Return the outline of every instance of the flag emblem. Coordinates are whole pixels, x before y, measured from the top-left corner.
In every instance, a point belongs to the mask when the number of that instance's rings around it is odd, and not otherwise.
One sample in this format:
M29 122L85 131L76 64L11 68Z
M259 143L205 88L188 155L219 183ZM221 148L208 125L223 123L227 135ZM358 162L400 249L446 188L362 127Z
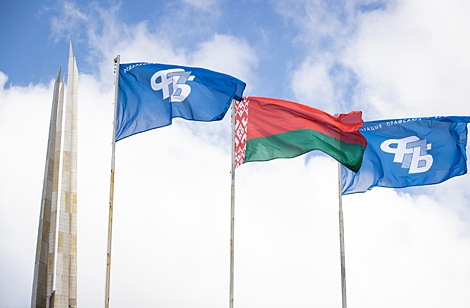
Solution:
M152 89L156 91L162 91L163 99L166 99L170 97L170 102L181 102L188 97L191 92L191 87L185 81L193 81L195 76L191 76L191 71L187 72L182 69L169 69L156 72L150 79Z
M415 136L411 136L401 139L389 139L380 144L380 148L383 152L394 154L393 162L397 163L401 163L401 168L409 169L409 174L426 172L431 168L433 161L433 157L426 152L431 149L431 143L427 143L425 138L422 140ZM390 145L396 145L393 147Z

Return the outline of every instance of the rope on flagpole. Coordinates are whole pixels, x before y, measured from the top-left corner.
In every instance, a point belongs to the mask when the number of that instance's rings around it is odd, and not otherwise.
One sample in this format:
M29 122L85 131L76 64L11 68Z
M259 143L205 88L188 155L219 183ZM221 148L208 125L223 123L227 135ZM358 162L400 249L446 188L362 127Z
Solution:
M114 113L113 124L112 147L111 172L110 186L109 209L108 233L107 252L107 260L106 283L105 308L109 308L110 288L110 281L111 259L111 252L112 230L113 211L114 191L114 184L115 162L115 145L116 127L117 109L118 91L119 81L120 59L120 55L116 55L118 56L114 59L115 67L116 78L115 89L115 94Z

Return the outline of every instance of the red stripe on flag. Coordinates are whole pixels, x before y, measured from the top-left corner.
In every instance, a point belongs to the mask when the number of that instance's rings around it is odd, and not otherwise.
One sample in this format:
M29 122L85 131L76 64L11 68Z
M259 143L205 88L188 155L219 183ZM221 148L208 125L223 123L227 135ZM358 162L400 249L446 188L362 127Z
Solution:
M358 111L353 111L347 114L341 114L338 116L333 116L320 110L296 103L287 101L269 98L251 97L247 97L249 104L249 126L247 140L260 137L265 138L272 135L284 133L299 129L308 129L316 131L348 143L367 145L365 138L358 132L359 128L363 125L362 112Z

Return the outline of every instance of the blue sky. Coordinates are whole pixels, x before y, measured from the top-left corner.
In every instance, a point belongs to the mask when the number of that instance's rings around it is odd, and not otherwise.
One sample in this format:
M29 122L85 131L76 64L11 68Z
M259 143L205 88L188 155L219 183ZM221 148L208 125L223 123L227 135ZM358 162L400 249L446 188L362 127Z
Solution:
M202 42L211 38L215 33L232 37L241 38L250 44L250 48L258 55L256 61L250 68L253 74L262 80L263 86L258 88L255 95L264 96L269 95L289 99L295 99L295 94L289 89L282 86L292 75L305 58L312 57L312 51L329 54L336 53L338 40L334 37L335 31L323 30L313 34L316 40L310 40L310 30L305 28L305 24L309 22L308 16L297 16L297 10L301 11L305 3L291 4L286 2L244 1L235 2L223 1L200 1L205 5L200 4L191 6L191 2L143 2L138 5L128 2L90 2L44 1L25 4L21 2L3 2L2 7L6 16L1 22L3 29L13 29L9 31L2 31L1 38L9 47L1 51L3 72L8 75L10 83L24 86L29 83L46 82L55 76L54 72L59 63L66 63L67 46L64 42L73 41L75 54L83 54L90 58L80 64L83 73L96 74L96 61L104 61L103 55L96 54L95 46L90 46L88 31L93 31L95 35L107 35L105 25L113 14L116 39L121 39L120 30L143 23L148 31L169 40L174 48L185 50L195 49ZM311 5L311 10L322 9L324 16L318 16L321 23L328 22L327 18L334 18L336 27L345 26L347 32L340 35L354 34L355 25L350 15L363 14L383 9L385 4L379 1L365 4L356 3L347 11L344 1L329 1ZM327 70L333 76L349 72L339 58ZM353 75L341 86L348 90L341 100L349 100L357 83ZM147 61L147 59L134 59L131 61ZM122 38L127 39L124 33ZM14 61L5 59L18 59Z
M248 83L245 94L290 100L333 113L361 110L365 120L443 115L469 115L470 73L469 2L463 0L435 1L424 0L262 1L195 0L98 2L45 0L41 1L1 1L0 64L0 166L0 306L8 308L29 307L53 83L60 65L65 73L70 40L79 70L79 225L78 304L83 307L102 307L104 300L109 184L114 87L113 58L120 53L122 62L158 62L203 67L232 75ZM228 115L222 122L200 123L177 120L170 126L119 141L116 150L116 185L111 292L111 307L157 306L170 307L217 307L228 305L230 232L230 124ZM235 307L279 307L302 306L339 307L341 303L338 222L337 163L320 152L292 159L242 165L236 172ZM469 178L467 174L437 185L400 190L376 188L368 192L344 197L347 288L349 307L467 307L470 300L470 235Z
M176 48L190 49L217 33L226 35L243 37L251 42L258 49L265 49L265 55L259 63L259 67L281 75L287 63L275 63L278 58L288 58L294 47L291 40L295 34L291 27L292 23L276 13L274 8L257 1L224 2L216 6L215 12L210 10L197 13L197 17L191 17L183 2L142 2L139 6L129 2L90 2L86 1L70 2L45 1L28 3L25 10L21 2L3 2L2 7L6 14L6 18L2 19L2 28L12 31L2 31L1 36L2 40L8 42L9 48L2 50L2 58L9 59L17 58L17 61L6 61L2 62L3 72L7 74L13 84L35 83L52 78L58 64L58 55L62 57L61 62L66 62L68 45L63 43L72 39L76 54L86 54L90 51L86 36L85 21L77 17L71 19L73 27L52 30L54 20L58 19L63 10L76 10L95 17L99 14L98 10L110 9L117 12L115 16L121 23L131 26L141 22L145 23L150 32L159 33L161 28L164 32L163 36L168 38ZM82 62L82 72L93 73L96 67L94 63ZM100 33L103 24L99 19L94 29ZM266 41L266 36L272 37L281 33L275 40ZM135 61L146 61L146 59L135 59ZM177 16L183 11L183 16ZM171 29L166 25L171 23Z

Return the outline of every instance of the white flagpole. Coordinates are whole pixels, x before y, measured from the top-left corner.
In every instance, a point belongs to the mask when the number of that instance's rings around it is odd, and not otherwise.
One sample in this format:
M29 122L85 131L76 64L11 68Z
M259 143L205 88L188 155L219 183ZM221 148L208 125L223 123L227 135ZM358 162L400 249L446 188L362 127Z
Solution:
M233 308L234 302L234 241L234 224L235 202L235 100L232 100L232 116L231 120L232 128L232 153L231 176L231 229L230 250L231 248L230 257L230 296L229 307Z
M341 169L341 165L342 164L338 163L338 170L339 204L339 221L340 241L341 263L341 275L342 297L342 308L347 308L346 291L346 282L345 265L345 261L344 238L344 228L343 221L342 198L342 193L341 176L342 178Z
M115 144L116 128L117 106L119 79L120 59L120 54L114 59L115 65L116 80L115 87L115 94L114 113L113 124L112 147L111 172L110 187L109 210L108 234L107 251L107 260L106 283L105 308L109 308L110 286L110 280L111 258L111 251L112 229L113 208L114 190L114 183L115 161Z

